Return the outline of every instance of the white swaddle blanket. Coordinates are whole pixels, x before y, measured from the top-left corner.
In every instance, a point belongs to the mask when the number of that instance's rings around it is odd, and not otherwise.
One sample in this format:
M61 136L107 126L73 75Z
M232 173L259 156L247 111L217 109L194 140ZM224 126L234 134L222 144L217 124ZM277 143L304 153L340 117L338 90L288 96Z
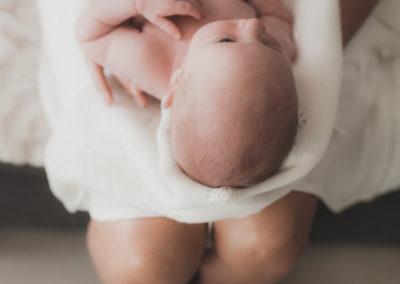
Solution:
M208 188L194 182L181 173L171 158L165 136L168 126L168 115L163 113L160 125L160 108L158 103L153 103L146 109L141 109L120 91L113 106L106 106L97 94L87 73L83 56L74 40L73 33L74 22L85 5L84 1L52 1L38 0L42 29L42 58L40 76L40 87L42 99L53 128L51 137L47 145L45 165L53 192L70 211L87 210L93 219L102 220L142 217L164 216L183 222L205 222L230 217L239 217L255 213L295 189L312 192L322 197L327 204L339 210L341 205L347 205L339 191L337 197L334 190L328 193L316 181L322 179L318 172L328 175L330 168L318 167L307 181L302 181L313 169L322 157L330 139L335 120L336 107L340 88L342 62L338 7L336 1L326 0L287 0L295 16L294 32L299 51L299 56L294 68L298 90L302 122L294 148L278 174L259 184L245 190L222 188ZM343 125L344 132L353 130ZM159 125L158 142L155 134ZM324 160L329 166L329 157Z
M339 211L356 202L370 200L378 195L389 191L398 189L400 185L400 20L399 16L400 8L400 1L394 0L383 0L350 43L346 49L344 60L344 74L336 121L336 126L329 146L322 160L312 173L308 176L307 180L298 185L297 189L313 193L320 197L334 211Z

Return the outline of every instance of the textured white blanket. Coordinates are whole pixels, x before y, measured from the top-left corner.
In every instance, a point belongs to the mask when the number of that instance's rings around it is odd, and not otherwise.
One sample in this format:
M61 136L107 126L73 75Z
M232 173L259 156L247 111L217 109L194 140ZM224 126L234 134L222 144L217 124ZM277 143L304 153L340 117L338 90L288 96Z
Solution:
M105 106L96 94L84 65L83 55L74 40L73 29L75 21L84 5L84 1L46 1L38 1L43 35L43 56L40 80L42 98L54 127L52 136L47 146L45 164L52 190L64 203L69 210L74 211L79 209L88 210L93 218L100 220L159 215L185 222L203 222L252 214L267 206L293 189L295 185L311 171L322 156L329 142L333 127L341 79L342 57L338 3L330 0L287 0L295 16L294 32L298 48L298 57L294 68L303 123L299 130L294 148L278 174L255 186L245 189L210 188L199 185L174 168L168 145L162 144L163 139L155 139L156 127L159 123L160 113L159 104L154 104L146 110L140 110L127 97L119 96L113 107ZM165 132L161 127L159 134Z
M305 183L299 185L298 189L316 194L334 211L339 211L350 205L360 201L369 200L382 193L398 189L400 185L400 20L399 16L400 8L400 1L394 0L383 0L346 49L343 81L336 122L336 128L325 156L317 167L310 175Z
M400 118L397 113L400 106L400 22L395 12L400 10L400 1L384 0L346 51L344 80L334 134L327 151L321 162L304 182L299 180L316 165L327 145L333 124L336 96L327 94L336 92L340 58L338 37L334 15L337 11L327 8L335 1L307 0L289 0L290 4L303 3L296 9L296 35L301 47L301 60L311 62L305 65L307 72L296 66L296 76L302 94L310 94L301 98L303 117L306 121L295 149L280 175L240 195L227 189L206 189L195 186L185 187L186 181L175 181L180 172L173 171L158 173L158 155L155 135L160 116L158 104L152 104L147 110L141 110L121 93L113 107L104 106L95 92L86 71L81 52L73 41L72 26L85 1L54 1L38 0L38 6L41 13L42 39L42 59L40 79L41 96L53 129L47 148L46 166L53 191L69 210L88 210L94 219L105 220L146 216L167 216L181 221L192 222L209 221L232 216L242 216L256 212L293 189L315 193L335 210L394 188L400 183ZM0 4L0 21L5 23L0 30L0 68L2 75L0 82L0 160L40 165L42 158L43 145L48 136L48 126L37 100L34 81L37 43L37 29L32 2L4 0ZM306 103L305 98L313 98L314 103ZM328 101L332 106L323 110ZM326 32L330 22L331 32Z

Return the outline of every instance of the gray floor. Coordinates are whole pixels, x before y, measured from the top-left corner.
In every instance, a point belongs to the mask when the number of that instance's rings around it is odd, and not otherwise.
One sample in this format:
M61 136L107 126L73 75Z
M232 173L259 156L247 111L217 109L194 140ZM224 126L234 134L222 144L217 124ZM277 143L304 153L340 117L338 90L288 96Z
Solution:
M85 239L83 231L68 231L13 229L2 229L0 233L0 284L22 284L29 283L33 284L54 283L60 284L81 283L99 283L85 249ZM297 267L285 280L283 284L395 284L400 283L400 246L388 246L348 245L341 244L329 245L313 244L307 251L304 257Z
M328 245L312 245L307 251L303 259L295 269L287 278L283 284L396 284L400 283L400 247L396 246L379 246L357 245L345 245L332 244Z
M0 283L3 284L60 284L101 283L97 278L86 251L84 233L79 231L58 231L36 230L0 230Z

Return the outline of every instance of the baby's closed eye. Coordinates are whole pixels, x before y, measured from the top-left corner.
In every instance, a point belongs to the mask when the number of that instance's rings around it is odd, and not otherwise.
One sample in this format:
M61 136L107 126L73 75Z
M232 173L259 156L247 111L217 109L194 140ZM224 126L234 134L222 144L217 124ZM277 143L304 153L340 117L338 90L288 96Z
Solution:
M218 41L221 42L235 42L232 38L226 37L225 37L220 40Z

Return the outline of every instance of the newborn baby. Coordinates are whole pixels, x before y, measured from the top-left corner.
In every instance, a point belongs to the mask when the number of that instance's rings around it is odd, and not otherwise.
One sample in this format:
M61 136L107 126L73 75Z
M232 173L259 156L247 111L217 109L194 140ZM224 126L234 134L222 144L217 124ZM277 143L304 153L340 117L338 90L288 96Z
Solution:
M169 0L101 0L92 3L81 16L77 24L77 37L88 58L110 70L135 96L141 105L145 105L144 92L163 100L163 107L172 109L170 135L170 142L172 153L177 163L189 177L210 187L247 187L266 179L277 171L293 145L298 124L296 91L291 65L295 50L291 34L291 21L289 13L280 0L202 0L201 4Z

